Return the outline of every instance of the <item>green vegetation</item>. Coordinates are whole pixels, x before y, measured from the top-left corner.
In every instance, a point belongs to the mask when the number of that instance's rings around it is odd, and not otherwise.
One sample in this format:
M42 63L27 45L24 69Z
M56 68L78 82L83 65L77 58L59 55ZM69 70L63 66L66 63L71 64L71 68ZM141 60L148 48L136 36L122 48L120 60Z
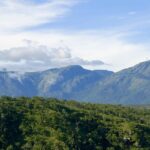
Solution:
M150 150L150 111L149 107L131 107L108 105L91 104L74 102L75 101L61 101L54 99L47 99L36 97L31 98L27 98L23 97L19 98L1 97L0 100L0 149L3 150L131 150Z

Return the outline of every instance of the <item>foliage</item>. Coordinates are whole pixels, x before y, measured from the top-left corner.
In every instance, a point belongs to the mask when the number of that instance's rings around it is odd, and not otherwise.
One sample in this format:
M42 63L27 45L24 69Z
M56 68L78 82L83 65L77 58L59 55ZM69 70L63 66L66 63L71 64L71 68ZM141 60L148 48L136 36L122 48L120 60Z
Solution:
M53 99L46 99L38 97L28 98L24 97L16 98L4 97L0 97L0 149L3 150L131 150L146 150L150 149L150 111L149 107L142 107L134 106L127 107L119 105L106 105L83 103L78 103L78 102Z

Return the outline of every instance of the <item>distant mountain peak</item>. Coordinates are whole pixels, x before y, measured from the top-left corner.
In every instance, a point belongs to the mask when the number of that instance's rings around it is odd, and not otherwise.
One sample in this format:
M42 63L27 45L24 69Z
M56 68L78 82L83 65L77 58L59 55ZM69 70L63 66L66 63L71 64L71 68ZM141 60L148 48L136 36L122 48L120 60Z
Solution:
M130 73L135 74L145 74L146 72L147 75L150 74L150 59L149 61L145 61L135 65L135 66L122 70L117 73L124 73L124 71L127 75L129 73L132 74Z
M135 67L144 67L145 69L149 67L150 69L150 60L148 61L142 62L136 65Z

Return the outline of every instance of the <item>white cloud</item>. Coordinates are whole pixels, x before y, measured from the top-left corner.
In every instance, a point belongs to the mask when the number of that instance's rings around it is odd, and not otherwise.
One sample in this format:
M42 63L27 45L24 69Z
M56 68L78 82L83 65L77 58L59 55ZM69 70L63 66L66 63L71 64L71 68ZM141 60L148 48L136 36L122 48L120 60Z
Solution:
M30 69L31 71L36 70L52 67L58 67L63 65L78 64L85 66L92 69L109 69L117 71L122 69L133 65L150 57L149 44L145 43L134 43L126 41L125 37L131 33L119 33L111 31L104 32L99 30L93 31L75 31L77 32L56 31L52 29L49 29L45 31L35 30L37 31L28 31L23 29L37 26L45 23L49 23L55 21L61 17L68 14L68 12L72 6L79 2L79 0L46 0L40 4L36 3L35 4L36 0L0 0L0 67L6 67L12 70L17 70L21 69L28 70ZM146 23L142 21L139 21L132 24L122 27L122 26L117 28L118 31L123 28L127 31L137 28L138 24L143 25ZM59 46L59 41L63 41L70 48ZM28 45L23 46L22 39L29 39ZM100 65L102 62L98 60L102 60L111 65ZM137 13L133 11L128 13L128 15L134 15ZM41 45L32 44L34 43L29 41L37 41ZM12 32L18 30L20 32Z
M65 66L63 65L79 64L89 69L107 69L116 71L135 65L135 64L146 60L150 58L149 43L134 43L126 41L126 37L132 33L120 33L109 31L105 32L96 30L97 31L89 31L69 33L57 31L53 31L29 32L20 33L12 36L0 36L0 43L1 51L4 55L0 57L1 63L0 61L0 66L8 66L14 68L14 70L19 69L24 67L26 69L30 67L30 70L44 69L43 66L46 68ZM32 42L28 41L28 46L26 45L23 46L21 39L29 39L33 41L37 41L38 44L36 46L36 42ZM101 63L100 61L98 66L95 61L93 65L92 62L93 60L101 60L109 65L100 65ZM4 63L8 62L7 65L3 65ZM11 48L16 46L18 48ZM43 44L45 46L39 46ZM5 49L6 46L8 50ZM13 66L10 64L14 64Z
M78 2L78 0L48 0L39 4L37 3L33 3L36 1L30 0L0 0L0 31L9 31L7 30L13 31L29 27L37 26L42 24L51 22L63 16L69 11L71 6L72 6Z
M69 48L65 46L53 48L52 46L51 48L44 45L38 45L31 41L27 40L27 45L20 47L16 47L0 51L0 67L1 69L6 68L9 70L15 70L22 71L20 70L29 71L36 71L48 69L56 67L61 67L70 65L74 65L93 66L99 66L104 64L102 61L98 60L94 60L90 61L77 57L73 57Z

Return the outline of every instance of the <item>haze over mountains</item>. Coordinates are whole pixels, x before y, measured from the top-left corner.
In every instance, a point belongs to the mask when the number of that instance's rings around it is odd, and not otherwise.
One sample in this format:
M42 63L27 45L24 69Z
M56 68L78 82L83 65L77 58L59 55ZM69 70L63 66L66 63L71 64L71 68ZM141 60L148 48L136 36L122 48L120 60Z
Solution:
M116 73L110 71L102 70L94 70L96 71L87 70L77 65L60 68L52 69L40 72L23 73L8 71L0 71L0 95L2 96L6 95L7 96L35 96L54 97L64 99L70 99L82 101L101 103L124 104L150 104L150 61L146 61L135 66L121 71Z

